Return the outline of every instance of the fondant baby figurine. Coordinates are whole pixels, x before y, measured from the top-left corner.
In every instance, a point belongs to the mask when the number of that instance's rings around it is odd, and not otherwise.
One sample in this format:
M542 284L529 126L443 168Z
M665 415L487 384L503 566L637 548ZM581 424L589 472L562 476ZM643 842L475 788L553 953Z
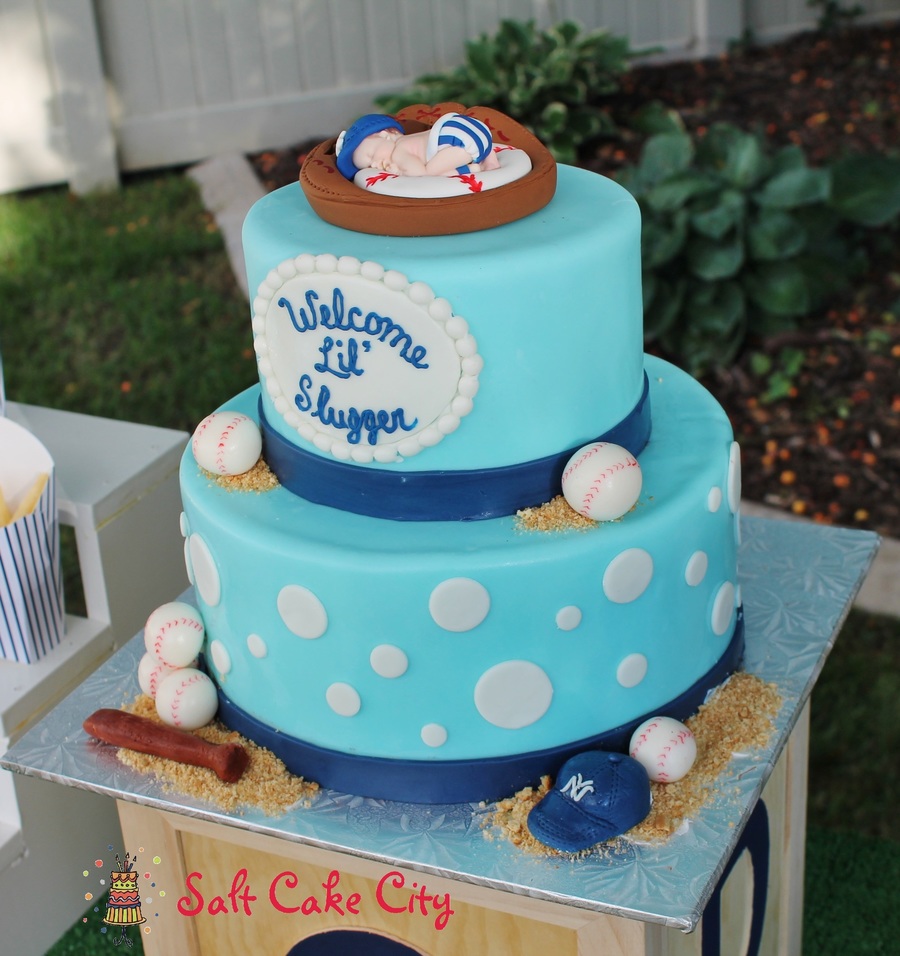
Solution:
M405 135L397 118L383 114L366 114L339 135L336 145L338 171L351 181L360 169L373 168L402 176L438 176L462 174L498 168L500 164L493 150L492 136L487 126L476 118L448 112L438 119L431 129Z

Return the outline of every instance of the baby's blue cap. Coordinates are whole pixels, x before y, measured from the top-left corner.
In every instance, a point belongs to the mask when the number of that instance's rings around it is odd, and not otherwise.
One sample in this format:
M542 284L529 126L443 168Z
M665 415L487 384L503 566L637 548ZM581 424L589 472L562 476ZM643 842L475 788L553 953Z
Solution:
M402 129L400 122L393 116L373 113L364 115L339 135L336 144L337 167L340 173L347 179L352 181L359 169L353 162L353 153L366 137L390 129Z
M536 839L548 846L566 852L578 852L625 832L642 821L650 811L651 794L648 773L638 761L624 754L599 751L588 751L570 758L562 767L556 779L556 786L530 812L527 820L528 828Z

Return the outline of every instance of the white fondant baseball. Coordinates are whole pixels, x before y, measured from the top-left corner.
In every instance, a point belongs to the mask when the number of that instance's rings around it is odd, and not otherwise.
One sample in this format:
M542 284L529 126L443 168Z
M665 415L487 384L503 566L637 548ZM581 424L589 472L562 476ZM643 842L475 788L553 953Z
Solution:
M204 469L214 474L229 476L242 474L250 470L259 459L262 447L261 433L257 423L247 416L236 412L220 411L207 416L196 428L192 438L192 449L196 462Z
M187 730L197 729L210 722L216 713L218 702L215 686L206 674L193 668L182 668L171 673L161 681L156 694L156 709L161 720L171 726Z
M143 693L155 699L160 682L166 677L176 669L164 664L154 655L148 652L142 656L137 673L139 684Z
M157 608L149 617L145 626L144 635L145 647L157 660L171 668L185 667L194 662L203 644L205 631L201 616L197 610L184 602L171 602Z
M657 782L668 783L678 781L689 772L695 761L697 753L696 741L692 732L682 723L670 717L658 716L646 721L635 730L630 742L630 755L644 766L651 780Z
M642 472L637 460L623 447L609 442L595 442L582 448L571 457L565 467L562 478L562 489L565 499L575 511L594 521L604 521L615 520L629 511L637 501L642 485Z

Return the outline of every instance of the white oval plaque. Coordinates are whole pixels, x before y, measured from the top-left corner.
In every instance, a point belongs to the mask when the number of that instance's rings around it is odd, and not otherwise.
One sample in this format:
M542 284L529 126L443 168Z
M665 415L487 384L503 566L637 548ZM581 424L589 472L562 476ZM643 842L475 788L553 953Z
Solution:
M404 275L355 258L305 254L282 262L261 284L254 302L254 344L264 386L286 423L319 449L347 462L388 462L417 453L454 431L461 417L469 413L483 363L466 323L423 282L410 283Z

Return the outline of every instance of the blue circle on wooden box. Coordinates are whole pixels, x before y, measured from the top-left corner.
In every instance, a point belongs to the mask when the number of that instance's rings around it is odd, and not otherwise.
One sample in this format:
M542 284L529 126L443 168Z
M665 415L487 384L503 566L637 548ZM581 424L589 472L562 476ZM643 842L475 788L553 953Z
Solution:
M339 929L323 932L299 942L288 951L287 956L423 956L419 951L403 943L368 931Z

